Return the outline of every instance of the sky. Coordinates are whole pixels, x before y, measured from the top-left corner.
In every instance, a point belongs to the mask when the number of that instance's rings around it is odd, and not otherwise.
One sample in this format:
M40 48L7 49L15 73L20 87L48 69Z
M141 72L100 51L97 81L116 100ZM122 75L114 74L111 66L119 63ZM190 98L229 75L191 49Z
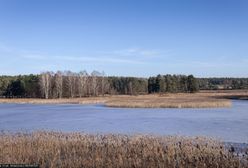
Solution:
M94 70L103 71L110 76L129 76L146 77L161 74L192 74L198 77L248 77L248 0L242 0L80 0L0 0L0 75L36 74L45 71L70 70L76 72L83 70L90 72Z

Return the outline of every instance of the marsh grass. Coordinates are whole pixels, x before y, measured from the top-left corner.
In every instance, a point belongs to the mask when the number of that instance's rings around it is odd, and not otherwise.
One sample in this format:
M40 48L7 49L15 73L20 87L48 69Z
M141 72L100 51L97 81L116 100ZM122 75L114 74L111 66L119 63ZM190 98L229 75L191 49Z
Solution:
M195 167L204 168L210 168L245 167L247 166L246 162L241 163L241 158L234 155L225 148L222 143L211 139L200 137L188 138L190 137L168 136L132 135L109 134L107 135L96 135L77 133L40 132L30 133L31 134L17 133L16 134L4 133L0 134L0 163L39 163L41 167L49 167L53 168L58 167L66 168L71 167L94 167L98 168L103 167L145 167L178 168L191 168Z
M24 98L16 99L8 99L4 98L0 99L0 103L18 103L23 104L21 103L40 104L105 104L106 106L113 107L141 108L210 108L227 107L231 107L232 103L229 99L232 98L241 98L248 97L248 91L244 90L238 90L234 91L230 90L231 91L202 91L198 93L176 93L158 94L138 95L134 96L124 95L108 95L96 97L73 98L51 99L37 99L29 98L31 99Z
M2 98L0 99L0 103L11 103L24 104L28 103L29 104L96 104L103 103L109 99L109 97L105 96L107 97L93 97L75 98L68 98L54 99L50 99L32 98Z
M220 99L212 98L204 96L200 96L196 94L169 94L167 95L152 95L134 96L130 96L126 98L116 98L105 102L105 105L111 107L118 107L137 108L210 108L227 107L231 107L231 101L226 99Z

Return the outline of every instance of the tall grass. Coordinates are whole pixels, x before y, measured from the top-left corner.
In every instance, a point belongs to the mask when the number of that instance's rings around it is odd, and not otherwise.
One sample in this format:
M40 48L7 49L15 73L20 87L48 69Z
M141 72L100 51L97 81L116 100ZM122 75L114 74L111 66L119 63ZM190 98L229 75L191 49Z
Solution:
M218 93L205 93L185 94L187 93L181 94L165 94L161 95L157 94L143 95L136 96L120 95L109 96L109 95L102 97L90 97L80 98L46 99L0 99L0 103L22 103L45 104L95 104L99 103L104 104L107 106L116 107L120 107L143 108L194 108L227 107L231 107L231 101L222 97L226 94Z
M133 96L123 97L117 97L113 99L111 99L105 102L105 105L111 107L121 107L142 108L210 108L227 107L231 107L231 101L227 99L219 99L207 96L209 94L205 93L207 94L174 94L152 95Z
M0 136L0 163L39 163L41 167L49 167L53 168L58 167L66 168L71 167L94 167L98 168L103 167L140 167L183 168L187 167L188 168L223 168L246 167L248 166L247 162L241 162L241 158L236 156L224 148L223 144L217 141L211 139L200 137L191 138L174 136L163 136L135 135L131 136L114 134L104 135L94 135L78 133L39 132L27 134L21 133L16 134L2 133Z
M160 98L158 97L147 101L141 98L142 99L136 98L132 98L121 100L113 100L107 101L106 100L105 105L109 107L117 107L136 108L212 108L227 107L231 107L232 104L230 100L223 100L225 99L219 100L215 99L215 100L205 98L205 99L200 98L190 99L185 98L181 99L169 98Z

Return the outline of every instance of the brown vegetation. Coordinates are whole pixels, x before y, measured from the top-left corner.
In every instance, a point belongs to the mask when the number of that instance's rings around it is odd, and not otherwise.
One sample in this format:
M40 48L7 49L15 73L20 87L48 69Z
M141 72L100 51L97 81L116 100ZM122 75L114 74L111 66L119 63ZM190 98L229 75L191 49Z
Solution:
M182 94L175 94L153 95L131 96L123 97L118 97L109 101L105 102L106 106L115 107L123 107L144 108L206 108L213 107L211 108L218 107L230 107L231 105L231 101L226 99L221 99L211 98L206 96L202 96L198 94L184 94L180 93Z
M32 104L96 104L103 103L110 98L106 97L85 97L83 98L70 98L52 99L48 99L30 98L16 98L10 99L4 98L0 99L0 103L12 103L23 104L27 103Z
M163 94L153 94L132 96L124 95L104 96L94 97L73 98L49 99L22 99L24 98L16 99L0 99L0 103L23 103L46 104L92 104L101 103L111 107L123 107L146 108L199 108L230 107L231 103L230 98L234 98L236 99L248 97L248 91L243 90L235 91L203 91L196 93L179 93L171 94L173 93Z
M21 133L17 134L0 134L0 163L16 163L35 164L39 163L41 167L76 167L149 167L174 167L181 168L185 167L189 168L193 167L210 168L244 167L248 166L244 159L248 156L238 157L230 152L218 141L201 137L196 137L192 138L175 136L157 137L145 135L134 135L132 136L108 134L110 135L93 135L77 133L35 132L37 133L25 134Z

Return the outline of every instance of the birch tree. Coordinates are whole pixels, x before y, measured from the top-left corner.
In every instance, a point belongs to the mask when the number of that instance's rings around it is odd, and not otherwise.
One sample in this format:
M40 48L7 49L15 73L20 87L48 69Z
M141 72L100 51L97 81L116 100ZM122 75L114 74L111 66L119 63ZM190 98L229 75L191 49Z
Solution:
M78 81L78 88L79 96L81 99L81 97L86 95L87 93L86 94L87 90L87 81L88 75L86 71L81 71L80 73L79 71L78 78L79 78Z
M106 91L108 86L108 82L106 76L105 77L105 73L104 70L101 74L101 79L100 77L101 81L100 79L101 87L101 93L103 97Z
M44 72L40 74L40 80L39 82L42 94L45 98L46 99L48 99L51 91L51 85L52 73L50 72Z
M54 77L55 89L56 97L61 98L62 98L63 92L63 73L61 71L57 71L57 72Z
M98 71L93 71L91 74L91 82L93 83L91 83L93 94L93 96L98 96L99 83L99 79L98 81L100 74Z
M66 76L66 85L68 89L69 95L69 97L73 98L75 93L75 84L74 86L75 74L74 73L70 71L67 71L65 72Z

